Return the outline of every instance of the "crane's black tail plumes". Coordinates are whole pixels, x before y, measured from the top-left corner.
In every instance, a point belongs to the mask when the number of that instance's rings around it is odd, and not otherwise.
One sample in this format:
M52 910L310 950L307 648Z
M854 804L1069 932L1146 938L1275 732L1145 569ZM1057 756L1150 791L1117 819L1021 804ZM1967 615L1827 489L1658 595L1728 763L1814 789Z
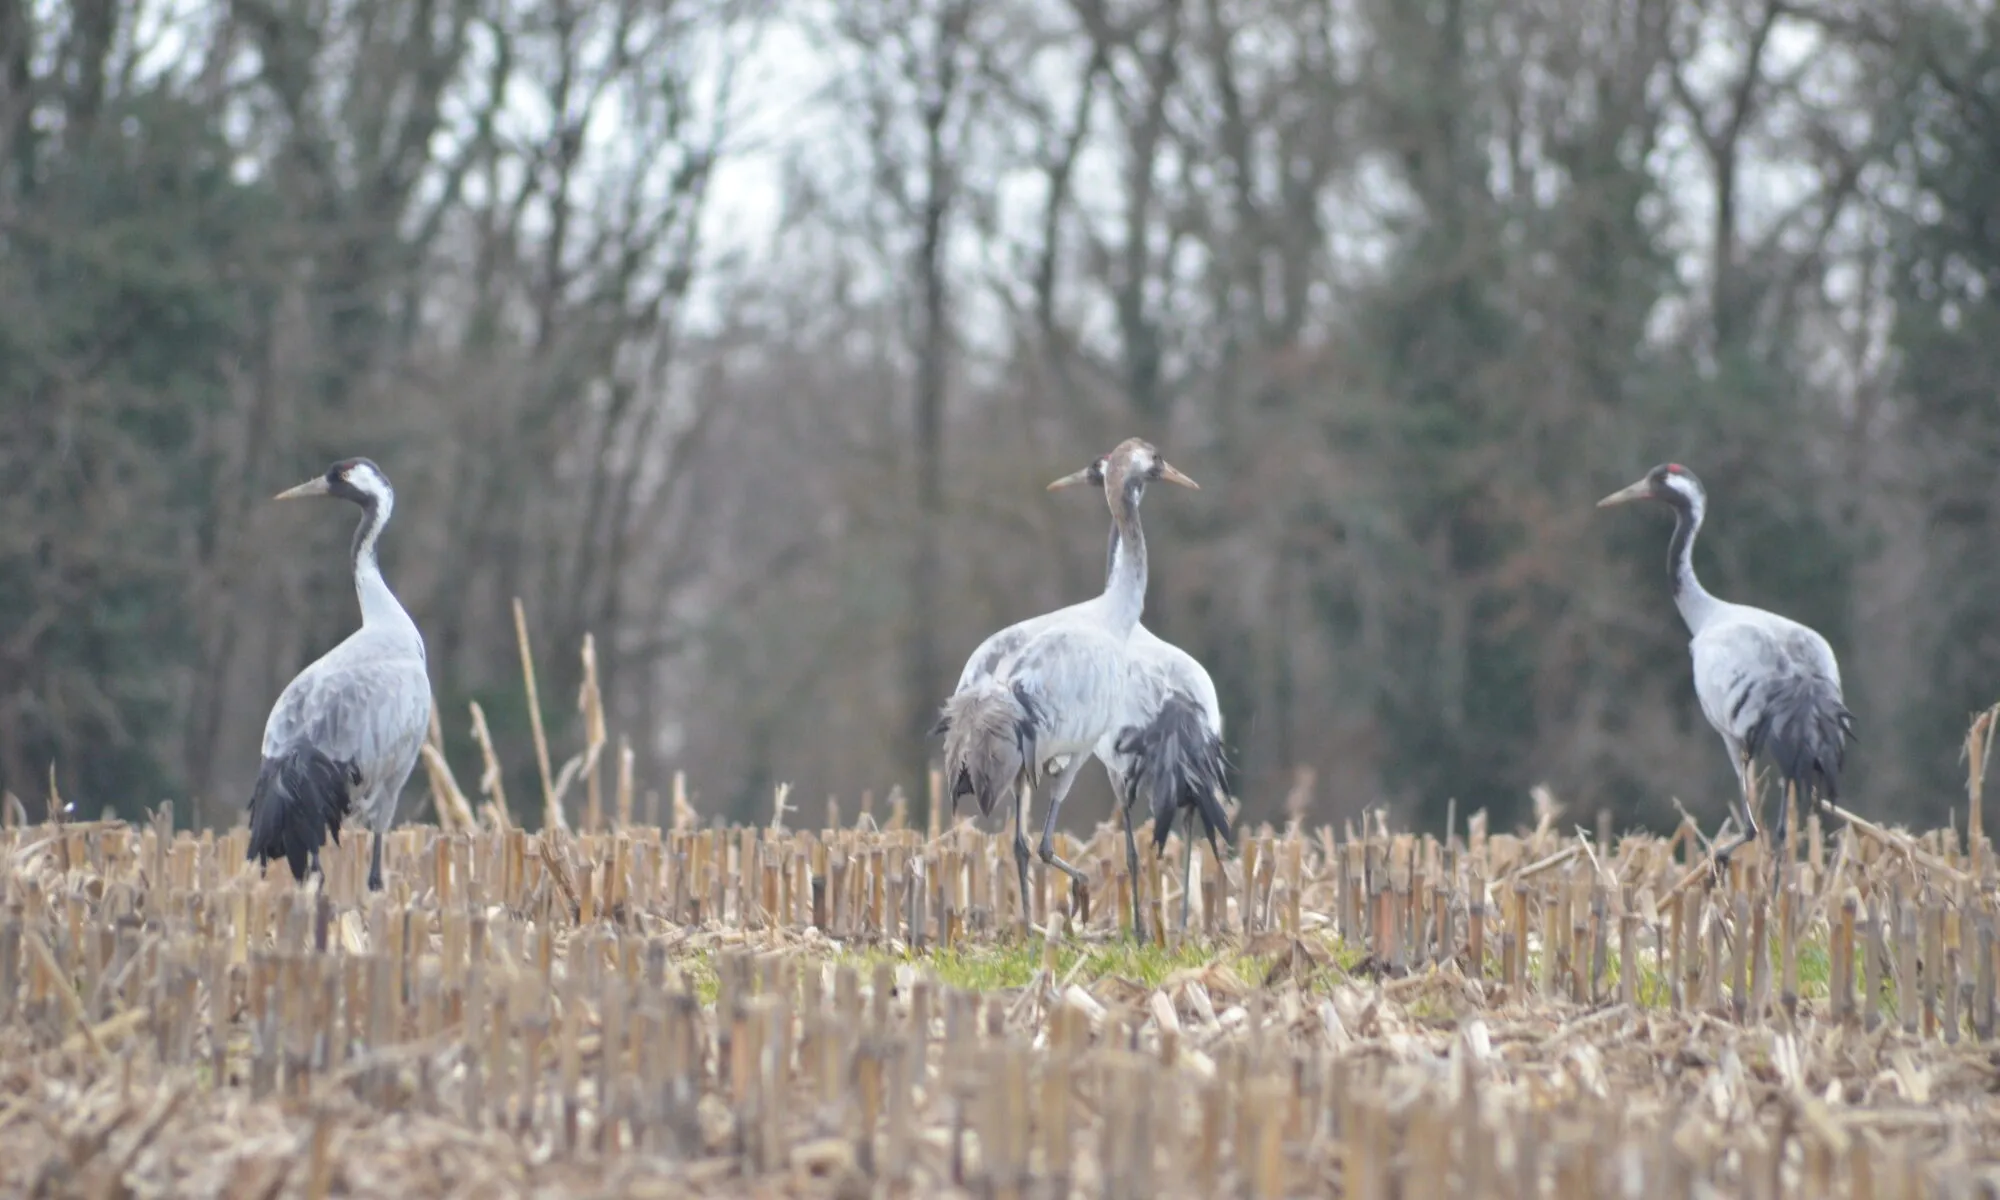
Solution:
M352 791L359 783L359 771L350 763L337 762L311 746L300 744L262 762L249 806L250 835L247 858L265 863L280 858L287 860L295 878L302 882L329 834L337 845L342 821L350 810Z
M950 698L934 731L944 732L945 777L954 814L960 798L969 794L975 798L982 815L989 815L1003 797L1010 796L1025 766L1035 763L1035 712L1027 693L1007 682L990 679L973 684Z
M1815 789L1820 797L1830 802L1838 800L1838 782L1844 759L1846 741L1855 737L1853 716L1827 682L1804 675L1779 680L1765 691L1763 709L1743 744L1751 757L1768 748L1782 778L1796 787L1803 803Z
M1135 758L1134 789L1137 796L1144 797L1153 818L1156 847L1165 847L1173 819L1183 809L1192 807L1199 813L1211 842L1218 834L1234 847L1235 835L1222 804L1226 759L1221 741L1209 728L1201 708L1191 698L1178 694L1171 696L1153 720L1145 726L1127 728L1118 736L1116 751Z

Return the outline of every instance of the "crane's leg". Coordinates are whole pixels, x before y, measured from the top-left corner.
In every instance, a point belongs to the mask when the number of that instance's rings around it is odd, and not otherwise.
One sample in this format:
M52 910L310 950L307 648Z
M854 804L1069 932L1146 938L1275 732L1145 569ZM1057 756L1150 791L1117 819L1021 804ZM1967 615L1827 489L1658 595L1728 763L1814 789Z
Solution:
M371 841L371 863L367 886L370 891L381 891L384 887L382 870L383 844L386 831L377 831Z
M1024 832L1024 824L1029 784L1024 780L1017 783L1016 789L1014 853L1016 861L1022 911L1022 922L1024 929L1030 925L1032 920L1028 876L1029 845Z
M1180 924L1181 933L1185 935L1189 927L1191 887L1191 866L1197 852L1194 839L1197 809L1191 805L1186 811L1184 827L1184 854Z
M1131 814L1137 795L1137 776L1135 771L1131 781L1117 791L1123 795L1122 814L1124 831L1128 854L1128 869L1132 904L1133 932L1135 940L1143 943L1145 939L1144 923L1140 898L1140 867ZM1113 781L1116 786L1118 781L1114 774Z
M1059 857L1054 853L1053 832L1061 806L1087 756L1079 754L1071 757L1070 762L1056 778L1049 792L1049 803L1039 846L1039 855L1042 861L1064 871L1074 882L1087 884L1087 878L1082 872Z
M1214 830L1210 828L1206 830L1208 842L1211 848L1217 879L1216 895L1220 898L1227 883L1223 857L1218 838ZM1226 917L1226 900L1222 911L1215 918L1219 929L1221 921Z
M1741 789L1738 799L1738 814L1742 820L1744 832L1726 843L1716 846L1713 852L1714 861L1718 870L1725 866L1735 850L1758 837L1759 832L1755 817L1753 788L1754 777L1749 756L1738 750L1736 757Z
M1789 815L1794 786L1788 781L1780 792L1776 819L1773 828L1773 848L1772 892L1774 896L1781 891L1784 874L1788 859Z

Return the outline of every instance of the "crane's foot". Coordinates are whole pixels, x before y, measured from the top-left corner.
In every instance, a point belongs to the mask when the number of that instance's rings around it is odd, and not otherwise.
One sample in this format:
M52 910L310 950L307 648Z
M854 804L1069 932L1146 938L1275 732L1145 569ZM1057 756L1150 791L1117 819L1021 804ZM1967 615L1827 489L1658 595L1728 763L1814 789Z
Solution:
M1717 846L1713 849L1711 858L1714 874L1718 881L1735 851L1758 837L1758 830L1753 824L1747 831L1726 843Z
M1128 872L1132 909L1132 932L1136 941L1144 943L1145 935L1140 889L1141 873L1135 837L1131 822L1131 809L1134 799L1134 795L1128 794L1123 807L1124 833L1127 844Z
M1039 849L1039 857L1046 864L1054 866L1068 875L1075 883L1087 886L1088 880L1084 873L1058 856L1054 850L1052 840L1045 838Z
M1194 808L1188 808L1184 825L1183 840L1183 867L1179 931L1184 938L1188 933L1191 914L1192 866L1198 852L1194 838L1197 812ZM1213 840L1213 831L1209 830L1209 837Z

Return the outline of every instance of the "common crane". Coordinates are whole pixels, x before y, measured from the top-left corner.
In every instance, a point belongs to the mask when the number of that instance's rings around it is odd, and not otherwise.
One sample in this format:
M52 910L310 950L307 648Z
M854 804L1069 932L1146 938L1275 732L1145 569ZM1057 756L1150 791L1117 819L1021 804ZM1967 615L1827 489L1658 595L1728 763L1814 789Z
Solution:
M319 851L330 834L337 845L342 820L356 809L374 832L368 888L382 889L382 844L428 728L432 700L423 639L416 625L386 584L377 560L377 542L394 509L394 491L381 469L365 457L335 462L324 474L278 494L277 500L325 495L354 503L363 510L351 547L352 566L361 615L361 627L297 675L284 689L268 717L263 738L262 763L249 805L249 858L263 862L284 857L298 881L319 870Z
M1715 598L1700 584L1692 565L1692 548L1705 516L1706 492L1697 477L1680 463L1665 463L1652 468L1642 479L1598 501L1600 508L1641 500L1657 501L1672 508L1676 517L1668 558L1673 598L1690 633L1695 691L1704 714L1726 743L1739 778L1743 833L1713 851L1719 865L1742 845L1758 837L1751 764L1760 751L1768 749L1782 777L1809 804L1815 788L1828 802L1836 799L1847 739L1854 736L1852 715L1844 705L1837 660L1825 638L1804 624L1768 611ZM1781 800L1775 832L1780 862L1787 838L1785 805Z

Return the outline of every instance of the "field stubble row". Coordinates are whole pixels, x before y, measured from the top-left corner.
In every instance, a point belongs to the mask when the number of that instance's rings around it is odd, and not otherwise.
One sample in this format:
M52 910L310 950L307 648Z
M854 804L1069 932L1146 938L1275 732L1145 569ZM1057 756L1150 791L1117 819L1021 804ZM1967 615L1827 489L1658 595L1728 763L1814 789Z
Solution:
M1813 815L1775 890L1756 846L1714 879L1692 823L1667 838L1560 832L1556 804L1543 795L1534 829L1489 835L1480 816L1449 840L1371 829L1251 829L1223 874L1198 857L1188 929L1177 927L1179 842L1126 879L1121 834L1107 827L1061 851L1109 886L1095 902L1039 868L1032 878L1034 926L1020 928L1007 838L971 829L737 827L697 829L683 800L676 825L533 833L490 819L397 829L388 839L389 891L362 891L365 832L328 854L323 887L264 877L243 861L243 835L102 822L5 828L0 844L0 1181L29 1194L527 1193L897 1195L1595 1195L1904 1196L1994 1187L1996 869L1973 803L1966 837L1845 823L1829 838ZM1151 938L1131 938L1129 894L1138 886Z

